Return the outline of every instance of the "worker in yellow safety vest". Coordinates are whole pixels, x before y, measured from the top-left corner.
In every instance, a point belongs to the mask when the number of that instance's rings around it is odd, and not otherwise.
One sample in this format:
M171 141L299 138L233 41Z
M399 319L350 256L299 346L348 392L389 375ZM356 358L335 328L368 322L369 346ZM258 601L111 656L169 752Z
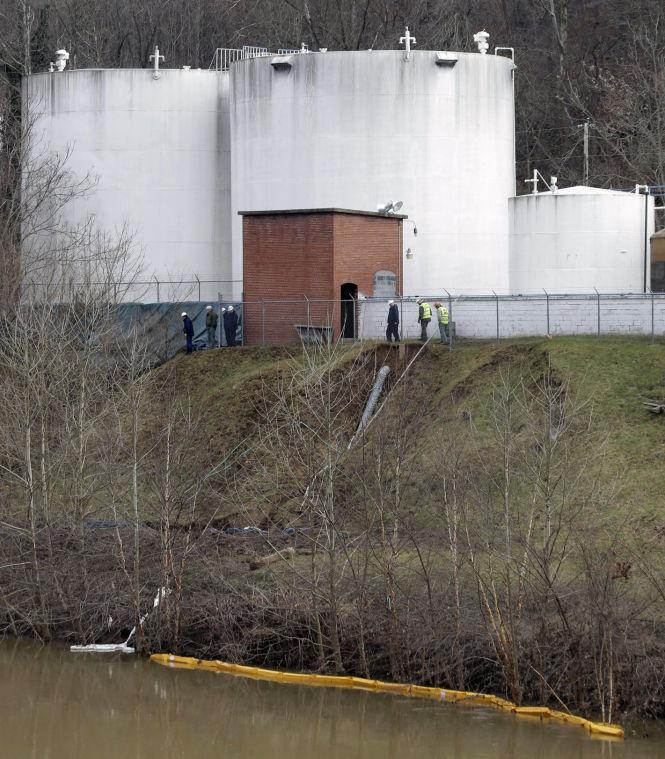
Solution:
M421 326L421 339L424 343L427 339L427 329L431 320L432 312L431 305L422 298L418 298L417 302L419 306L419 312L418 321Z
M438 319L438 323L441 341L441 343L448 344L449 340L448 332L449 316L448 309L439 302L435 302L435 307Z

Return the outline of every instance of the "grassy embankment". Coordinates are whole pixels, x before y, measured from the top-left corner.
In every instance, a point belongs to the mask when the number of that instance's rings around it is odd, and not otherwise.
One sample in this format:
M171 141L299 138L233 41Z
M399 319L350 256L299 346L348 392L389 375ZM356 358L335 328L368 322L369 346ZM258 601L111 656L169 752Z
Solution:
M665 586L662 544L665 534L665 418L650 414L640 403L642 396L665 399L665 345L638 338L570 338L459 342L452 352L437 344L427 345L399 385L393 384L421 346L354 345L334 354L330 373L301 372L307 360L298 348L244 348L181 355L150 373L141 407L137 467L133 467L131 436L110 452L110 478L97 477L94 517L126 519L121 528L75 529L52 522L44 547L8 537L8 567L41 565L42 606L33 600L34 574L7 570L7 598L21 598L20 610L7 606L5 626L16 634L34 634L48 616L52 636L88 642L122 637L160 584L174 589L166 607L146 625L145 648L279 667L350 673L493 692L521 701L562 704L595 715L612 708L660 716L665 712L663 683ZM392 366L388 401L362 445L346 453L376 371L385 360ZM542 403L548 383L556 406L558 437L549 437ZM497 390L512 387L510 418L497 412ZM258 525L268 534L228 535L218 528ZM136 526L131 505L135 496L144 526ZM311 405L304 413L298 404L307 396ZM277 398L279 412L266 424ZM298 526L295 537L281 530ZM278 560L262 563L271 551Z
M437 345L429 346L413 366L406 382L409 401L421 405L423 429L455 414L482 415L500 372L511 365L542 368L549 358L555 374L568 380L573 391L593 405L596 422L608 428L608 478L622 478L622 497L638 511L665 516L665 418L649 413L640 403L642 397L665 399L665 344L640 338L613 338L563 337L552 340L528 339L502 341L498 346L493 342L469 341L458 343L452 353ZM264 394L299 355L298 351L282 348L245 348L232 351L205 352L189 357L182 355L155 371L168 377L168 383L175 383L197 414L197 427L191 440L192 466L224 458L242 440L250 441L257 430L257 408ZM397 363L395 348L391 362L400 372L405 363ZM383 412L389 417L396 410L389 403ZM354 347L344 359L349 360L360 351Z

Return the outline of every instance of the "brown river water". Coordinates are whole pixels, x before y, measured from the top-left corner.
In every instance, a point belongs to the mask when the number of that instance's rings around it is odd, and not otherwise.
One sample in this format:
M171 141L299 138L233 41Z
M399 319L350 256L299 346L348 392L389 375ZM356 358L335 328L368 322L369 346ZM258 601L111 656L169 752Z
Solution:
M0 641L0 759L137 759L261 757L288 759L312 757L316 759L406 759L418 757L454 759L622 759L665 758L665 733L656 725L651 726L652 737L611 741L592 738L580 728L546 724L486 710L367 693L265 683L206 672L169 669L132 656L71 653L64 647Z

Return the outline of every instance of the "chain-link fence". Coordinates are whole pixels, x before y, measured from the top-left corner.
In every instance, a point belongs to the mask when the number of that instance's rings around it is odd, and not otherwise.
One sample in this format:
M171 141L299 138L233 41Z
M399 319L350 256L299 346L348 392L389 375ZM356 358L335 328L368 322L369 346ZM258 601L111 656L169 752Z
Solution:
M363 298L356 300L327 300L303 298L238 301L224 299L218 290L217 297L206 300L194 298L155 303L119 303L114 309L117 328L121 333L137 328L145 335L156 360L165 360L184 347L182 311L186 312L194 324L194 349L199 350L216 347L292 345L341 339L356 340L386 340L387 336L389 298ZM442 304L448 311L451 346L461 338L494 339L554 335L649 335L652 340L665 335L665 293L623 294L552 294L544 292L537 295L453 295L449 293L426 299L431 308L432 318L427 330L428 337L439 338L435 305ZM393 299L399 312L398 332L401 340L421 338L417 297L397 297ZM206 320L209 305L217 316L216 328L209 331Z
M107 281L103 282L87 281L79 282L65 278L60 279L56 277L49 282L27 281L22 286L22 297L27 300L38 301L44 298L51 300L67 302L76 298L76 294L80 290L86 293L99 292L101 297L110 298L119 303L166 304L207 301L216 302L222 297L230 298L235 284L241 284L230 280L208 279L196 277L187 280L159 278L153 277L128 281Z
M438 333L434 306L438 302L447 308L451 325L449 331L458 338L496 339L518 337L556 335L645 335L653 337L665 335L665 293L625 294L590 293L584 294L552 294L545 292L534 295L452 295L448 293L426 299L432 308L432 319L427 334ZM244 338L248 345L272 345L343 338L352 339L386 339L388 308L388 298L371 298L354 301L332 300L326 301L304 298L287 300L263 300L243 303L245 317ZM395 297L400 319L399 331L401 339L418 339L422 333L418 320L419 306L415 297Z

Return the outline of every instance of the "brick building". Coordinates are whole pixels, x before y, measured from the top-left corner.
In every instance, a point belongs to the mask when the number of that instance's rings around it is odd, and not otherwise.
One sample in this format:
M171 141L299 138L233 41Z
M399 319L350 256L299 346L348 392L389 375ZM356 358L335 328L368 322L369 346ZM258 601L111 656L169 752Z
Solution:
M402 222L405 216L330 208L280 211L241 212L243 219L244 342L250 346L264 342L291 342L312 334L351 337L357 336L358 299L399 295L402 289Z

